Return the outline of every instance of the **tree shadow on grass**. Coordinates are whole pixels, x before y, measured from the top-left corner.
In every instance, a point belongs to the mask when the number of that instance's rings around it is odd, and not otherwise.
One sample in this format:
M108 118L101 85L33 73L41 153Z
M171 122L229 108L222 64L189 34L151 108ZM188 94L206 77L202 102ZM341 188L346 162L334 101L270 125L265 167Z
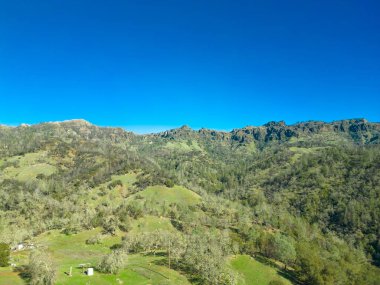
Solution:
M115 243L117 244L114 244L108 248L112 249L110 250L116 250L124 248L123 247L123 245L119 243Z
M290 281L295 284L302 284L297 278L295 272L284 268L279 265L271 260L263 256L259 255L256 254L254 258L255 259L261 263L272 267L276 269L279 275Z
M168 262L167 258L161 258L163 259L158 259L153 261L152 263L159 266L163 266L168 267ZM161 254L156 254L156 256L165 257L166 257L166 254L164 253L159 253Z
M31 279L31 275L30 275L28 266L24 265L20 265L22 266L18 266L13 269L14 272L18 273L18 276L22 279L28 284L29 284Z
M192 284L196 285L200 285L204 283L202 279L193 272L192 272L191 268L188 267L183 265L183 264L172 261L170 269L171 269L186 277L188 281ZM166 258L162 258L164 259L159 259L152 262L154 264L159 266L163 266L168 268L168 259ZM161 252L162 257L163 256L167 256L165 252Z
M157 251L155 254L151 253L149 255L151 256L164 257L168 255L166 253L161 251Z

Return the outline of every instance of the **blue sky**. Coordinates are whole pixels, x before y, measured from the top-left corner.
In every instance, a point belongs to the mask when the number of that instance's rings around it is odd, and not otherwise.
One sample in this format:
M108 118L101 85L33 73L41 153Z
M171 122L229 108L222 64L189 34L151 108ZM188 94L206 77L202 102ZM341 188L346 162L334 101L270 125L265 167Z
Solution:
M380 1L315 1L193 0L189 1L175 0L144 0L128 1L68 0L10 1L0 0L0 124L33 123L81 118L102 126L120 126L140 132L154 131L186 124L194 128L204 127L227 130L248 125L260 125L272 120L284 120L289 124L305 120L322 120L329 121L348 118L364 117L372 121L380 121L380 16Z

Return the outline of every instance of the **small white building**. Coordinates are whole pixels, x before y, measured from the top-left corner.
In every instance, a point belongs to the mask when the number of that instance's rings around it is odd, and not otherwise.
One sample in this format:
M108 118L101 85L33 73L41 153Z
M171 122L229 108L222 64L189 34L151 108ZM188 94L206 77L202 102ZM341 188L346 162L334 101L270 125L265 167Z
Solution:
M89 276L93 276L94 275L94 271L93 268L88 268L87 271L87 275Z

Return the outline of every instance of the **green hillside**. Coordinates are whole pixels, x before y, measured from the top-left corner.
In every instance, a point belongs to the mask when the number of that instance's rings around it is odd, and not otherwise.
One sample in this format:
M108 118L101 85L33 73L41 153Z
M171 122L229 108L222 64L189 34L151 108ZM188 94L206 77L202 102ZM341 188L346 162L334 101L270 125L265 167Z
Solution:
M380 283L380 171L380 125L360 118L329 123L310 121L288 126L283 122L271 122L259 127L247 127L226 132L203 129L193 130L186 126L156 134L136 135L119 128L100 128L82 120L14 127L0 127L0 265L0 284L120 284L191 284L222 285L252 284L375 285ZM83 274L79 264L90 264L95 270L94 277ZM14 250L20 244L26 245L23 250ZM72 268L72 278L66 273Z

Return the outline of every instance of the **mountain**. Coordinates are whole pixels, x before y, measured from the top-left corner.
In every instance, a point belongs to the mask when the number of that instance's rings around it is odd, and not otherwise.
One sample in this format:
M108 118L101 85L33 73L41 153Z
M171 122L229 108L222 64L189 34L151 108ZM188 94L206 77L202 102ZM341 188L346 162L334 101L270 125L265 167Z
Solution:
M269 122L260 127L255 127L249 126L239 129L235 129L230 132L220 132L206 129L202 129L196 132L185 126L178 129L171 130L158 134L159 137L176 139L185 138L192 136L198 139L208 139L220 141L231 141L243 143L254 141L262 146L268 143L276 141L281 142L289 141L293 139L300 140L306 140L315 135L335 135L355 143L367 144L370 143L379 143L380 123L371 123L364 119L352 119L350 120L343 120L330 123L315 121L304 122L287 126L284 121L276 122Z
M34 239L47 241L47 234L57 231L69 236L77 234L85 236L95 228L112 240L111 236L124 237L118 244L129 254L138 254L134 258L145 258L143 253L157 246L167 257L178 256L173 261L177 274L181 271L192 284L242 284L240 278L255 278L239 271L265 259L278 267L289 278L286 282L313 284L378 284L380 257L380 125L360 118L330 122L309 121L288 125L284 122L271 122L259 127L249 126L227 132L206 129L194 130L187 126L154 134L138 135L120 128L98 127L84 120L72 120L14 127L0 126L0 240L12 245ZM164 241L173 234L178 241L176 255L169 252ZM256 261L246 262L247 256L255 256ZM231 254L244 254L235 260ZM58 236L51 243L60 245Z

